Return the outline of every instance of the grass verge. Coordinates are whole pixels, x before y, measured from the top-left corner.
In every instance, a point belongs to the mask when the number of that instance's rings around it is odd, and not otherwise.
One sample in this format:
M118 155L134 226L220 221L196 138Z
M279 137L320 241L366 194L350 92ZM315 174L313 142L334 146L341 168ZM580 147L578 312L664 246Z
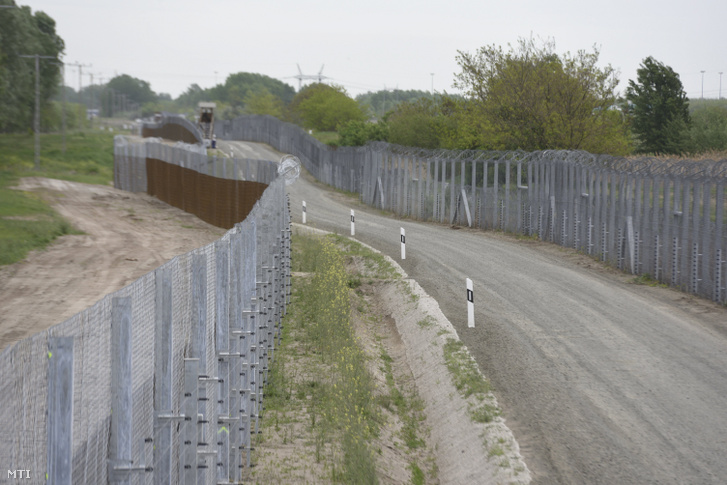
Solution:
M489 423L502 412L499 408L489 403L487 397L491 390L489 383L479 371L476 363L467 351L463 343L459 340L449 338L443 347L445 363L453 378L453 384L464 398L474 396L474 400L470 402L468 411L471 419L476 422L483 423Z
M340 251L330 239L296 238L301 240L294 247L294 270L313 273L310 278L295 278L292 307L284 326L286 333L279 355L287 355L286 360L277 359L271 370L271 377L265 389L266 415L263 421L263 434L271 426L280 426L281 421L289 426L291 437L298 436L296 424L305 422L315 463L322 465L313 480L327 479L333 482L377 484L374 456L368 445L379 433L378 415L373 403L373 382L366 366L366 357L359 346L351 324L349 279ZM301 469L297 465L287 471L300 473ZM314 477L304 475L297 478L308 480ZM304 360L293 358L307 356ZM278 473L283 467L277 466ZM291 463L296 460L283 460Z
M0 266L10 264L22 260L31 250L43 248L59 236L78 233L71 226L35 194L12 189L21 177L36 176L107 185L113 179L113 135L109 133L89 133L80 132L66 135L66 149L64 154L62 134L41 134L40 170L34 170L34 136L26 134L0 134Z
M282 343L273 362L265 389L265 410L250 479L259 483L388 483L392 476L406 477L409 482L419 484L436 482L437 472L433 457L428 458L424 433L424 406L412 386L401 380L401 368L387 350L386 319L378 311L370 296L377 285L398 284L399 275L384 257L353 241L338 236L310 237L295 235L292 246L293 298L284 322Z

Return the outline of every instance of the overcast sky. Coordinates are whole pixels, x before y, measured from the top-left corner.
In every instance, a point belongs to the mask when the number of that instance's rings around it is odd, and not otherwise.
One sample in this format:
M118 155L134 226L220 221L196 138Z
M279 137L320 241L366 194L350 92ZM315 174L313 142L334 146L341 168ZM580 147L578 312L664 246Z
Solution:
M619 92L623 93L629 79L635 79L640 62L648 55L676 70L690 99L702 97L702 77L705 98L718 98L720 90L720 71L727 72L727 0L619 0L592 2L585 0L512 0L508 1L468 0L367 0L355 2L340 0L20 0L16 3L44 11L56 20L58 33L66 42L65 62L91 65L83 68L83 86L91 82L87 73L93 73L95 83L123 73L149 82L153 90L178 96L194 83L204 88L223 82L228 74L238 72L258 72L283 81L298 89L298 64L305 75L316 75L324 64L323 75L331 82L344 86L351 95L388 88L457 92L452 87L455 72L460 71L456 62L457 51L474 52L479 46L515 44L520 37L553 38L558 54L600 48L600 67L609 64L620 72ZM78 68L68 67L67 84L78 90ZM724 76L723 96L727 97L727 76Z

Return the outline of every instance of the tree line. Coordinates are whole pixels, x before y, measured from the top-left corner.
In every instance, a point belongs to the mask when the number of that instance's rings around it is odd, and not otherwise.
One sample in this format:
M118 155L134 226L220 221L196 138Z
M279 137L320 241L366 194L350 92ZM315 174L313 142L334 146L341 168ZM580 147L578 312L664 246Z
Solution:
M160 111L180 113L193 120L200 100L217 102L216 119L231 119L243 114L268 114L316 132L334 132L328 143L342 145L360 145L376 139L402 145L451 149L524 150L574 149L617 155L636 153L689 154L727 150L727 103L724 99L689 101L676 71L651 57L644 58L635 80L629 80L624 97L617 94L618 72L610 66L599 67L599 49L558 54L553 40L520 39L514 46L484 46L474 52L458 52L454 87L462 94L435 93L413 90L386 89L351 97L342 86L313 83L297 92L288 84L265 75L245 72L229 74L225 81L207 89L194 83L176 99L165 93L155 93L148 82L126 74L118 75L104 83L90 84L78 92L67 86L60 87L61 62L65 44L55 31L55 21L48 15L26 7L0 9L0 132L23 131L32 128L35 69L33 60L21 56L39 54L51 58L40 61L42 130L58 130L64 115L70 128L86 124L86 108L94 108L104 117L144 118Z
M517 45L505 50L498 46L486 46L473 53L460 52L456 60L461 70L456 76L455 85L465 96L442 95L433 99L422 99L399 106L384 117L388 128L388 141L402 145L452 149L524 150L574 149L625 156L633 153L675 155L727 151L727 100L688 100L677 72L652 57L645 58L637 71L636 80L629 80L625 96L617 95L618 73L610 66L598 67L599 50L557 55L553 41L537 43L532 39L521 39Z
M41 108L44 120L51 119L53 107L50 103L51 98L58 88L61 70L60 59L65 47L64 43L55 30L55 21L42 11L33 13L30 8L25 6L16 8L0 8L0 132L29 130L33 125L35 98L35 60L31 56L43 56L39 59L40 89Z
M146 82L124 75L114 78L102 89L122 94L134 104L135 116L147 116L156 111L184 112L193 120L198 101L217 101L217 119L231 119L242 114L268 114L315 132L334 132L325 140L332 145L362 145L369 141L380 140L402 145L429 148L503 150L524 150L575 149L615 155L638 153L661 154L691 154L727 151L727 100L688 100L678 75L668 66L650 57L644 59L634 80L630 80L624 96L617 95L618 73L611 66L599 67L599 49L558 55L553 41L536 42L532 39L523 39L507 49L494 45L483 47L473 53L459 52L457 59L460 69L454 85L462 94L434 93L412 90L382 90L351 97L343 87L317 83L306 86L297 93L287 84L264 75L244 72L232 74L221 84L205 89L193 84L174 101L169 95L156 95ZM104 109L105 116L114 114Z

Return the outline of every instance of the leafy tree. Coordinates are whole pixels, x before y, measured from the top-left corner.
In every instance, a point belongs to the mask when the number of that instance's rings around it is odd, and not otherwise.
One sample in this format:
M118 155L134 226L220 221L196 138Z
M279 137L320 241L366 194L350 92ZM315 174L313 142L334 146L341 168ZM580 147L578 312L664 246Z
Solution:
M396 144L426 148L461 148L456 141L460 136L458 109L460 101L453 98L440 96L436 98L419 98L414 101L401 103L386 118L389 128L389 141Z
M52 101L45 106L42 111L41 122L41 130L45 132L54 131L61 131L63 124L64 108L62 102ZM67 102L65 108L65 118L66 128L71 130L76 129L81 129L87 125L85 106L75 103L71 103Z
M727 104L723 103L711 103L694 110L691 114L691 127L690 131L691 145L691 150L697 153L701 153L711 151L723 151L727 150Z
M521 39L516 47L506 52L494 45L480 48L475 54L460 52L456 59L462 71L456 75L455 87L462 89L470 99L470 122L480 118L479 123L488 127L486 144L488 148L536 150L551 149L581 149L597 153L623 154L630 150L626 127L620 115L612 109L616 100L614 91L618 83L616 73L610 65L602 69L597 66L599 52L596 48L590 53L582 50L573 55L567 53L561 56L556 54L554 41L547 41L538 46L532 39Z
M157 101L157 96L151 88L149 83L140 79L135 78L126 74L122 74L113 78L107 83L106 87L113 90L120 95L126 95L127 101L142 105L146 103L152 103Z
M283 103L290 103L295 95L293 87L283 82L265 75L254 73L241 72L228 75L223 88L214 99L232 104L244 105L245 98L252 93L267 91L273 95L281 99Z
M638 137L638 151L648 153L679 154L687 150L689 141L688 133L690 118L688 109L689 103L678 74L669 67L651 57L646 57L637 71L637 81L629 80L626 97L630 104L631 127Z
M494 149L496 136L493 130L492 125L482 111L480 104L470 99L445 96L441 98L441 112L447 119L446 123L439 122L439 143L441 148L457 150L478 149Z
M356 96L356 100L376 118L382 118L388 113L392 111L401 103L414 101L420 98L432 98L431 93L419 90L403 90L395 89L393 90L381 90L374 92L369 92Z
M244 100L245 110L248 114L270 115L282 119L284 115L284 106L283 101L265 88L258 89L260 90L248 92Z
M199 101L212 101L218 103L218 108L216 116L220 119L231 119L244 113L263 114L268 114L278 117L284 117L286 105L290 103L295 95L294 89L289 85L278 80L262 74L240 72L229 75L223 84L219 84L211 88L205 89L196 84L192 84L186 91L175 100L178 110L188 110L195 113Z
M200 101L210 101L206 90L202 88L197 84L195 83L189 86L186 91L179 96L176 101L179 106L183 108L196 108Z
M362 146L371 141L387 141L389 132L388 125L383 121L374 123L356 120L351 120L338 127L339 140L338 144L344 146Z
M21 58L20 55L35 55L50 56L59 59L65 48L62 38L55 32L55 20L42 11L33 12L28 6L15 9L0 9L0 131L6 132L32 129L35 103L35 64L33 58ZM50 59L41 59L39 64L41 112L48 112L48 105L58 88L60 77L60 64Z
M439 131L437 124L440 120L440 114L437 104L431 99L422 98L415 101L402 103L388 116L387 121L389 125L389 142L406 146L414 146L431 149L440 147Z
M353 120L364 121L365 114L356 101L349 97L343 87L326 85L321 83L308 85L296 95L290 106L290 115L294 122L301 124L304 128L322 131L334 131L339 126Z

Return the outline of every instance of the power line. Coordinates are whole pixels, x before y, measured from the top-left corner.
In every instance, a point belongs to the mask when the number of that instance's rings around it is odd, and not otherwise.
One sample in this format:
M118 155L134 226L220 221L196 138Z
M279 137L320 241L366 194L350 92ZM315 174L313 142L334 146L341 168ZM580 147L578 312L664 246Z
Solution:
M75 63L69 63L66 65L70 66L79 68L78 69L79 79L79 89L78 91L79 103L82 104L82 93L81 95L82 87L82 68L85 67L92 67L92 64L82 64L77 62Z

